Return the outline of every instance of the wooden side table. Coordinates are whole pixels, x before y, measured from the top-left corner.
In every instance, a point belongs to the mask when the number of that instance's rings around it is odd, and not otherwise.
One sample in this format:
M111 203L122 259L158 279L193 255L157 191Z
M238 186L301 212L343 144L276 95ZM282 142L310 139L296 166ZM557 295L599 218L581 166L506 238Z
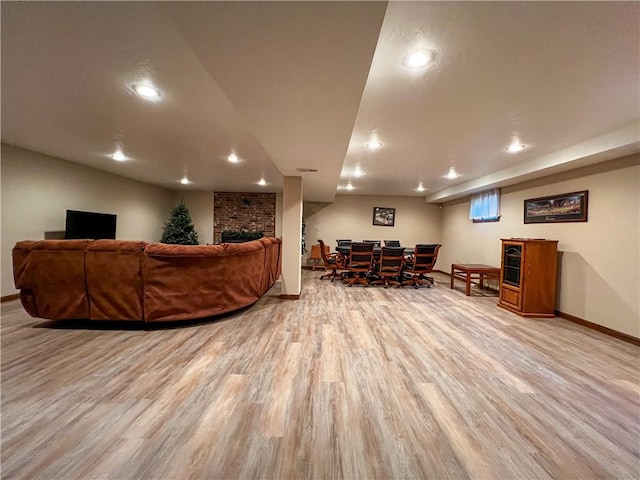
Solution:
M472 280L478 281L479 288L484 289L484 279L494 279L499 280L500 274L500 270L498 267L494 267L482 264L452 264L451 269L450 288L453 289L454 285L454 280L457 279L465 281L466 287L465 294L470 297L471 285Z

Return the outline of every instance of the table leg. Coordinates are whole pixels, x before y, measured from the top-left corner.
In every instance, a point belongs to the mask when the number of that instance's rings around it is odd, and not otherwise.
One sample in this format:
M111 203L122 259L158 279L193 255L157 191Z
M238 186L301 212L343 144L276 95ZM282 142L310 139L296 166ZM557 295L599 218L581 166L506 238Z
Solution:
M479 288L482 289L484 288L484 274L480 273L479 284Z
M468 272L466 272L466 295L469 296L470 296L471 283L471 274Z
M450 285L450 289L453 289L454 285L454 269L452 266L451 270Z

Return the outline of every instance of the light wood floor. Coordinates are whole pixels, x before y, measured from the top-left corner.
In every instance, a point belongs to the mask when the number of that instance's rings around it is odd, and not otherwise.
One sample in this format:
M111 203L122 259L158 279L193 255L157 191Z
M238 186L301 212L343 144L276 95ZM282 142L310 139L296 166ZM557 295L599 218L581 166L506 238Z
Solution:
M1 463L3 479L143 479L291 478L300 479L453 478L457 479L640 478L640 348L560 319L524 319L496 307L496 297L466 297L461 289L449 290L447 276L436 276L437 285L432 289L353 287L318 280L320 272L304 271L302 298L298 301L277 299L278 285L250 309L217 321L176 329L151 330L51 328L51 323L26 316L17 301L2 304L1 335Z

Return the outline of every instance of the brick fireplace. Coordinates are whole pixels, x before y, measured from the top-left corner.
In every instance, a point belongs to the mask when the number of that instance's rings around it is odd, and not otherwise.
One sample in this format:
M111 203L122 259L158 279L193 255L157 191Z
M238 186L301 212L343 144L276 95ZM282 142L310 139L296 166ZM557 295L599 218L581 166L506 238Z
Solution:
M214 243L220 243L223 230L239 230L246 229L252 231L263 231L265 236L275 236L276 202L276 193L249 193L227 192L214 192Z

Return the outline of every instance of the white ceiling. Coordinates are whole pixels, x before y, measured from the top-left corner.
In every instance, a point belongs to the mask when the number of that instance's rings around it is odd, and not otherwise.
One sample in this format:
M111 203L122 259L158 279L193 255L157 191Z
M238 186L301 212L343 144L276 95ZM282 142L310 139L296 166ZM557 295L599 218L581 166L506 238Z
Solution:
M640 2L253 2L2 2L2 141L164 187L211 191L281 191L283 175L302 175L306 201L332 201L335 194L420 195L432 202L442 202L488 187L506 185L640 151ZM435 62L419 73L408 71L401 61L417 45L435 52ZM162 102L148 103L132 94L132 84L149 80L162 91ZM131 160L117 163L107 156L119 145ZM515 137L528 148L513 155L504 149ZM370 151L364 145L375 136L384 144L380 150ZM451 165L463 176L453 180L443 178ZM236 165L225 160L233 151L243 160ZM298 168L318 168L318 173L299 173ZM178 182L185 175L193 182L185 187ZM352 174L357 167L366 174L360 178ZM256 184L261 177L269 183L264 188ZM428 191L414 191L420 181ZM350 180L355 190L343 189Z

